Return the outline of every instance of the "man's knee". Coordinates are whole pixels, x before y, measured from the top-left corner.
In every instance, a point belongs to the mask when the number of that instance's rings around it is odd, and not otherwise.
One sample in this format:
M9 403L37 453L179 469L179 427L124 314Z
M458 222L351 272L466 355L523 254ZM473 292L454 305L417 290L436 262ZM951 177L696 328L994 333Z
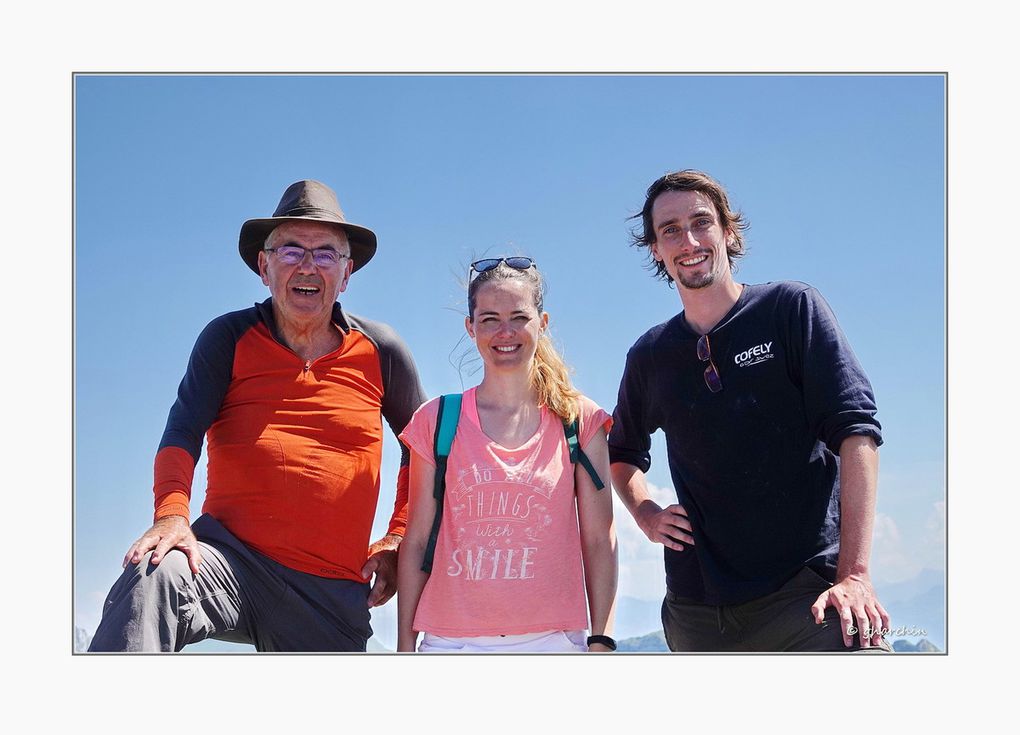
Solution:
M158 564L151 564L152 551L148 553L136 564L129 564L115 584L107 603L108 606L112 598L128 595L146 594L158 591L178 590L188 586L192 576L186 555L178 550L170 550Z
M137 564L129 564L115 583L105 601L101 621L90 647L91 651L173 650L173 639L182 611L189 607L191 597L190 582L191 573L187 558L183 552L173 550L166 555L158 565L150 563L151 551Z

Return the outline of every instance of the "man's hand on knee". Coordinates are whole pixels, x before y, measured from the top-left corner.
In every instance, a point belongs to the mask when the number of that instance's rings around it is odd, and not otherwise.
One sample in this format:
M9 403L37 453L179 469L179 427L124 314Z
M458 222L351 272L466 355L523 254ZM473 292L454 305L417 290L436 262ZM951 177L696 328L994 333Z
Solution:
M817 625L823 622L826 607L832 607L839 613L844 645L850 648L857 636L863 649L880 645L883 634L890 627L890 619L888 614L879 602L869 577L865 574L857 575L851 574L819 595L810 609Z
M169 551L175 548L180 549L187 556L192 573L198 574L200 570L201 558L199 543L191 529L187 517L172 515L158 519L129 549L124 558L122 566L139 563L146 553L152 550L151 563L157 565Z

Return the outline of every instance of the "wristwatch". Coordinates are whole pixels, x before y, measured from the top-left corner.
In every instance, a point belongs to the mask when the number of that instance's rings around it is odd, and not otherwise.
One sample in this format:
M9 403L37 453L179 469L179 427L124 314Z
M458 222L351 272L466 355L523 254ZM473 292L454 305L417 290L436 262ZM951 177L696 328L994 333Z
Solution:
M598 643L606 646L612 651L617 650L617 643L612 637L604 635L592 635L587 637L587 644L589 647L593 644Z

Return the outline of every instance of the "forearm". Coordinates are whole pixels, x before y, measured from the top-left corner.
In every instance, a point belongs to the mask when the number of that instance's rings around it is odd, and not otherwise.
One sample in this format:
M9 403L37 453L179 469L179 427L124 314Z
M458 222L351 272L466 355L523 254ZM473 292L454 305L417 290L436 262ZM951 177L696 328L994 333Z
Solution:
M394 506L387 528L387 535L394 535L403 536L406 531L408 512L409 490L409 468L407 464L402 463L398 471L396 486Z
M840 447L840 490L841 494L840 549L836 576L837 582L853 575L869 575L870 558L877 492L878 462L878 451L871 437L855 435L844 440Z
M613 513L613 497L610 488L596 489L590 477L578 466L575 471L581 547L592 635L612 635L618 579L617 543ZM606 478L610 473L608 447L605 434L599 431L585 449L601 478Z
M610 465L613 488L642 530L645 530L645 521L649 518L662 511L662 507L652 499L648 491L645 475L639 468L624 462L617 462Z
M398 559L397 607L398 611L398 639L397 650L411 652L416 651L417 633L413 628L413 621L421 595L429 575L421 570L421 565L427 540L414 535L403 541Z
M582 538L582 554L584 567L585 581L591 624L591 634L596 635L612 635L613 628L618 580L618 569L617 548L614 530L611 523L608 532L601 534L599 538Z
M432 496L432 489L435 477L435 468L424 462L415 454L411 459L408 488L411 501L408 507L408 521L406 533L402 541L398 558L397 600L398 610L398 651L412 652L416 650L417 632L413 628L413 622L421 595L429 575L421 569L433 519L436 511L436 504Z

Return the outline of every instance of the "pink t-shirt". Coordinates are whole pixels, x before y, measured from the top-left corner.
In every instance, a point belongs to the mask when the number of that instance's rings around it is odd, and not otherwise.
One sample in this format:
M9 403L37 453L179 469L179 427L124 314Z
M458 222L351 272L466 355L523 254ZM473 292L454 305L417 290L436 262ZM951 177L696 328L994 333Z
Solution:
M481 636L521 634L549 630L587 630L588 621L573 473L561 418L544 407L538 432L521 446L510 450L491 440L481 429L473 387L464 393L461 415L447 466L444 511L431 574L423 590L414 619L413 629L445 636ZM421 459L434 467L434 435L438 411L438 398L421 405L399 438ZM587 397L580 398L579 441L583 449L602 426L608 432L613 419Z

